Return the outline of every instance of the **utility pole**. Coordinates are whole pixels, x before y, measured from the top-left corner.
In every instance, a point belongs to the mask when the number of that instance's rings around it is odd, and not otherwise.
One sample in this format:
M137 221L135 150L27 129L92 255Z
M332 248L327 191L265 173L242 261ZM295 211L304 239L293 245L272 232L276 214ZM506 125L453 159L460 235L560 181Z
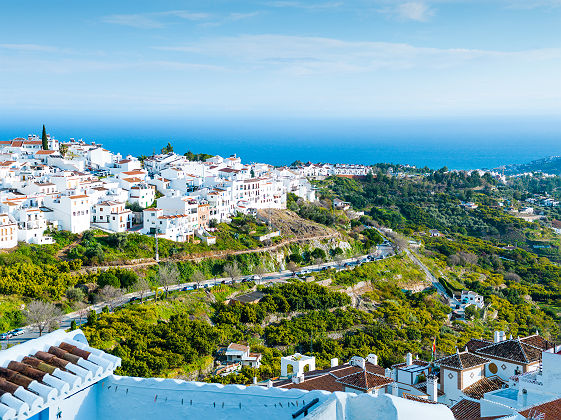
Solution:
M155 236L155 261L158 262L159 262L158 242L158 235L159 229L156 229Z

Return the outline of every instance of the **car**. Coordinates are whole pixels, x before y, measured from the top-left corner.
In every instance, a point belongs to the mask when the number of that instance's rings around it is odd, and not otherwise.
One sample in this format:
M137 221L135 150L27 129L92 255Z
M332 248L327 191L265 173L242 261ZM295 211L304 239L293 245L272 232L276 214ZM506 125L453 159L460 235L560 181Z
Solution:
M12 330L11 333L14 336L19 336L25 334L25 330L21 328L19 328Z
M129 303L137 301L138 301L142 300L138 297L132 297L129 301Z
M4 340L12 338L12 333L10 332L6 332L8 333L4 333L0 334L0 340Z
M261 277L258 275L254 275L253 277L252 275L252 280L255 281L261 281Z
M186 291L195 290L193 289L197 286L185 286L180 290L184 291Z
M311 270L307 269L304 269L300 271L299 274L307 274L311 273Z
M321 271L325 271L329 269L331 267L326 266L322 266L324 267L321 267Z

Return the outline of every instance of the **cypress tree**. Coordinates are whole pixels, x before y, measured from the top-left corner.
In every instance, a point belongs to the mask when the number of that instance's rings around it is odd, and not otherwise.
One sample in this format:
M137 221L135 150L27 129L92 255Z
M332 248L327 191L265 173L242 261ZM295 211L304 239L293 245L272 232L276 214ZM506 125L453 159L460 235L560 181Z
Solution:
M42 146L43 150L48 150L48 143L47 136L46 132L45 125L43 125L42 136Z

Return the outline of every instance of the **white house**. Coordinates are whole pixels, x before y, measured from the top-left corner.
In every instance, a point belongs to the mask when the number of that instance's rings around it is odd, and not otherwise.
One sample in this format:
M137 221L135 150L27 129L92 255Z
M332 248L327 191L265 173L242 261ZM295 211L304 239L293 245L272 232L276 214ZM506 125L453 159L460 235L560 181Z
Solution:
M113 232L123 232L132 227L133 219L133 215L131 210L125 208L125 202L104 201L93 205L91 215L91 223L95 226Z
M46 216L50 220L58 221L59 228L63 230L67 230L73 233L82 233L90 228L90 214L91 206L89 196L84 194L79 195L65 196L60 196L55 198L49 197L45 199L45 206L53 212L45 212Z
M235 343L231 343L227 348L225 354L227 363L240 363L244 366L248 366L254 368L259 368L261 364L261 357L262 357L260 353L250 353L250 347L248 346Z
M128 201L132 203L138 203L140 207L145 208L153 204L155 199L155 190L154 186L144 183L140 183L130 187Z

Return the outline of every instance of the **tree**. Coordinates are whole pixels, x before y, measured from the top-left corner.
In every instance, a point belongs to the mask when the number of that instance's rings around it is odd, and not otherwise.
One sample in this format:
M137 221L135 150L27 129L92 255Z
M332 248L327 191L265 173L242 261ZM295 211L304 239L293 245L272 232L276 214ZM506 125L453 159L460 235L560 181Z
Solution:
M42 149L44 150L48 150L48 142L45 125L43 125L42 132Z
M164 287L165 294L165 298L169 297L168 296L169 288L173 285L179 284L180 280L180 273L175 264L168 263L164 263L159 266L158 273L158 279L160 286Z
M63 158L66 154L68 150L68 146L64 144L61 143L59 146L59 152Z
M66 292L66 297L69 301L74 302L78 302L83 300L84 298L84 293L82 289L78 288L68 288Z
M173 147L169 141L168 144L164 147L161 149L161 153L164 154L174 153L173 152Z
M90 311L89 307L84 303L82 302L77 302L78 309L77 310L78 315L80 324L82 324L82 320L86 318L87 318L88 315Z
M258 275L260 280L259 281L258 283L260 284L262 279L261 278L267 271L265 267L261 264L259 264L253 269L254 274Z
M191 280L197 284L197 287L200 287L201 283L206 280L205 276L199 271L197 269L193 274L191 278Z
M25 313L26 320L28 324L35 324L38 329L40 337L43 332L47 328L63 314L54 304L41 301L33 301L27 305Z
M292 261L291 261L287 264L286 268L293 273L294 273L298 270L298 266Z
M241 272L238 266L237 261L233 261L232 263L228 263L224 265L224 270L228 277L229 277L233 280L237 277L241 275Z
M98 291L97 296L97 302L105 302L111 311L117 306L118 302L122 297L123 293L121 289L114 287L110 285L107 285Z
M151 287L151 285L148 281L146 277L142 277L138 279L138 280L135 284L135 289L137 292L141 300L141 303L143 303L143 299L146 293L150 291Z
M341 254L339 254L335 256L335 260L338 266L341 266L344 259L344 256Z
M77 329L77 324L75 320L72 320L70 326L70 330L73 331Z

